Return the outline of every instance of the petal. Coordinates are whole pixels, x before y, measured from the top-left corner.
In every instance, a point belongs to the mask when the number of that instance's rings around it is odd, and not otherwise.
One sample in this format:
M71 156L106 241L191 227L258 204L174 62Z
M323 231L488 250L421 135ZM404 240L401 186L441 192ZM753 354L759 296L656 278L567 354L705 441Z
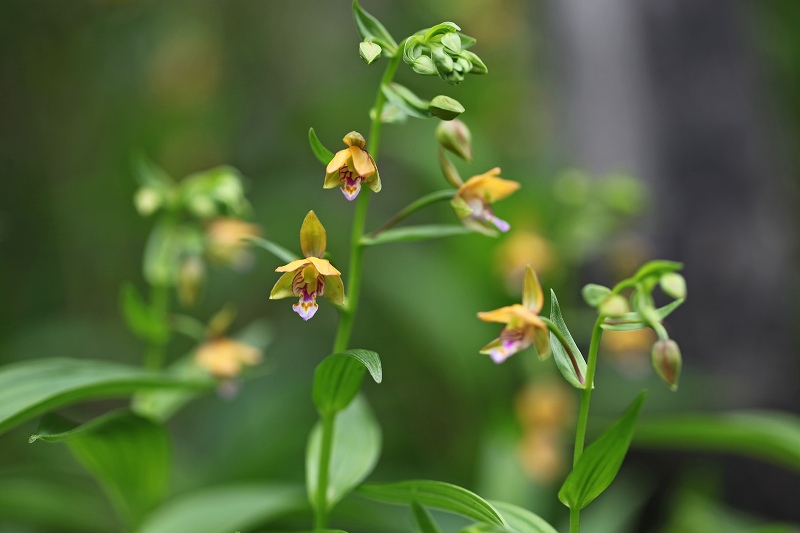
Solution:
M549 331L546 329L536 328L534 336L533 343L537 351L540 360L546 360L551 354L549 335Z
M328 164L326 168L326 174L330 174L334 172L338 172L338 169L345 165L351 156L349 149L344 149L339 151L335 154L333 158Z
M373 192L377 193L381 191L382 186L380 178L379 172L376 166L375 167L375 174L366 179L365 182L370 188ZM374 160L369 156L371 162L373 166L375 165Z
M293 261L286 265L276 268L275 272L293 272L297 270L307 263L309 263L309 259L298 259Z
M341 272L331 265L329 261L315 257L309 257L308 260L310 262L314 265L318 272L324 276L340 276Z
M473 210L465 200L460 195L456 195L451 201L451 205L459 218L464 218L472 214Z
M514 306L509 306L486 312L477 312L478 319L488 322L508 323L515 315L514 312Z
M340 276L336 275L331 276L325 276L325 288L323 294L324 297L334 304L341 306L345 305L345 301L346 301L343 284Z
M486 220L492 224L500 231L504 233L510 231L510 224L506 221L499 218L492 214L486 214Z
M323 188L327 189L331 189L339 186L340 182L339 169L334 170L334 171L327 173L324 181Z
M293 310L304 320L307 321L312 318L318 309L318 305L314 296L306 295L302 295L297 303L292 306Z
M326 247L326 232L313 210L306 215L301 227L300 236L301 248L305 257L320 257L324 254Z
M281 276L273 288L269 296L270 299L280 299L293 296L292 284L295 274L294 272L287 272Z
M520 184L514 181L498 178L499 168L495 168L482 175L473 176L459 188L458 194L467 199L477 197L489 203L492 203L508 196L520 188Z
M537 314L541 311L544 301L544 295L536 273L529 263L525 270L523 286L522 304L533 312Z
M344 180L341 184L341 190L343 194L348 201L352 201L357 197L360 192L361 188L361 180L357 178L358 179L348 179Z
M349 150L352 157L353 165L358 175L365 179L373 175L376 171L376 167L374 163L371 159L368 153L357 146L350 146Z
M518 345L519 341L503 341L498 338L488 344L481 349L480 353L488 355L497 364L503 363L506 359L520 350Z

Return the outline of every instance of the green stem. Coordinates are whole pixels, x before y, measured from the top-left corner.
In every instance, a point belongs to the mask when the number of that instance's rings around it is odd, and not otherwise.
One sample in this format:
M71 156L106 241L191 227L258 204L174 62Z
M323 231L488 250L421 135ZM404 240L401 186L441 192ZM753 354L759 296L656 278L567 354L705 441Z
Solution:
M384 231L391 228L415 212L427 206L435 203L453 198L456 194L456 190L450 189L445 190L436 191L420 198L410 204L377 229L370 233L370 238L374 238Z
M316 511L314 519L314 527L321 530L327 526L327 490L329 478L329 473L335 421L335 414L323 415L321 420L322 424L322 440L320 454L320 458L317 489L315 497L316 507Z
M585 437L595 372L597 363L597 358L600 341L603 331L601 327L604 317L598 316L593 328L591 341L589 350L587 366L586 385L582 392L579 414L576 431L573 461L573 469L578 462L584 450ZM579 533L580 529L580 509L570 509L570 533Z
M165 285L153 285L151 288L151 312L154 319L161 323L166 331L170 328L167 322L168 318L169 296L169 287ZM148 341L145 357L145 367L149 369L158 370L163 366L166 343L169 335L165 334L161 339L152 339Z

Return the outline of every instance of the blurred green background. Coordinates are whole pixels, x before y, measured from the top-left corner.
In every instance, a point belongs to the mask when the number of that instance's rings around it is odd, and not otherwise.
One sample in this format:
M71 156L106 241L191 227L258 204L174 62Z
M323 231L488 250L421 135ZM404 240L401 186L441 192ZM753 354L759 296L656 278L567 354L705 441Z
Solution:
M649 371L647 337L609 339L604 347L593 413L611 418L643 387L651 389L648 411L710 409L731 406L797 408L795 232L797 139L800 123L800 8L792 1L678 3L662 10L654 3L618 2L597 24L629 33L639 54L633 59L599 43L610 63L594 63L578 37L591 3L505 0L365 2L398 39L443 20L454 20L471 36L490 73L453 87L402 68L397 79L427 97L445 93L463 102L473 137L475 162L458 166L465 178L500 165L503 177L522 182L522 191L495 206L498 216L512 222L512 232L495 240L478 235L366 250L363 299L352 344L380 352L386 379L364 387L384 431L384 451L373 480L428 478L462 484L485 496L527 506L557 523L565 516L554 492L565 471L575 399L553 370L524 353L497 367L477 350L498 334L495 326L478 322L474 313L510 304L519 296L519 267L530 261L559 296L570 329L583 347L594 318L578 297L584 282L613 283L650 257L686 261L690 298L671 331L683 348L685 375L680 393L671 394ZM144 346L124 328L116 297L124 280L144 288L140 258L152 223L134 210L133 159L144 153L176 179L221 164L232 164L245 176L248 196L265 237L295 250L304 214L313 208L327 229L331 259L343 270L353 208L337 191L322 190L323 171L306 144L310 125L332 151L350 129L366 134L381 67L360 61L349 1L98 1L6 0L0 8L0 360L4 362L58 356L140 363ZM314 365L329 353L336 325L336 311L325 303L308 324L291 312L289 300L268 301L279 260L255 249L253 268L240 272L212 266L203 300L192 313L203 321L229 301L240 310L233 330L266 319L275 335L263 361L269 375L247 381L234 399L207 396L187 407L171 423L176 460L171 493L238 480L275 480L302 483L305 439L316 418L309 395ZM715 531L716 496L769 520L800 520L789 503L800 498L797 476L779 477L788 494L766 503L736 480L762 466L699 458L634 454L617 488L594 505L628 525L597 517L594 531ZM70 456L58 445L26 444L36 425L30 423L1 438L0 531L81 531L61 518L47 519L47 486L76 486L98 517L111 512ZM446 185L438 171L433 121L385 126L379 163L384 189L371 200L368 227L376 227L413 199ZM414 216L410 222L456 222L446 202ZM632 76L622 92L603 82L617 67ZM117 403L103 402L71 410L79 418L102 412ZM190 342L178 338L169 345L172 360L192 350ZM711 464L699 484L693 460ZM408 531L387 514L386 531ZM624 129L631 116L647 135ZM669 460L685 462L687 474L676 473ZM532 381L544 395L529 398ZM619 95L633 95L617 110Z

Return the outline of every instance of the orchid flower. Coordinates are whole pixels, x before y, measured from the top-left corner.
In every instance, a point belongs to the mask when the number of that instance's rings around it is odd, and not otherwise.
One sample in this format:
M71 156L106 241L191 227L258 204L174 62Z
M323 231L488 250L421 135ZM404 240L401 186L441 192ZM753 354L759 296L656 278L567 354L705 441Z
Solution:
M353 131L344 136L343 141L348 147L336 153L331 161L327 165L324 185L325 189L340 187L346 199L351 201L357 197L361 189L361 183L364 182L372 191L378 193L381 189L380 177L375 162L368 152L364 149L366 142L363 136L357 132Z
M462 221L469 228L486 234L495 235L496 229L506 233L510 229L510 225L505 221L495 216L491 204L508 196L520 188L520 184L514 181L499 178L500 168L496 167L483 174L474 176L460 186L451 204Z

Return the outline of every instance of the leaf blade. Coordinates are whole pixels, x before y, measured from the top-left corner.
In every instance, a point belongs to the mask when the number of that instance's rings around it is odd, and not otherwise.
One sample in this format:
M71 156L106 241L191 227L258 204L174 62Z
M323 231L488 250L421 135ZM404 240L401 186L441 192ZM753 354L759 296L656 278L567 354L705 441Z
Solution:
M361 7L357 0L353 0L352 8L356 27L362 41L373 41L382 47L387 50L389 56L394 56L397 50L397 44L391 35L377 18L370 14Z
M321 416L328 416L336 413L346 408L358 393L366 369L377 384L382 382L382 371L380 359L377 353L362 349L351 349L329 355L316 367L312 393L314 403Z
M457 225L419 225L400 228L393 228L380 233L374 237L364 237L361 242L365 246L372 246L391 243L402 242L414 242L459 235L463 235L471 233L469 229L463 226Z
M311 147L312 151L317 158L323 165L327 166L333 158L334 154L324 146L317 136L313 127L311 127L308 134L310 147Z
M420 533L443 533L439 527L427 509L416 502L411 502L411 508L415 523Z
M586 362L571 335L562 316L560 306L554 291L551 288L551 320L565 338L569 348L569 352L561 343L556 335L550 332L550 343L555 362L559 370L564 377L570 384L579 389L586 389L585 379L587 368Z

